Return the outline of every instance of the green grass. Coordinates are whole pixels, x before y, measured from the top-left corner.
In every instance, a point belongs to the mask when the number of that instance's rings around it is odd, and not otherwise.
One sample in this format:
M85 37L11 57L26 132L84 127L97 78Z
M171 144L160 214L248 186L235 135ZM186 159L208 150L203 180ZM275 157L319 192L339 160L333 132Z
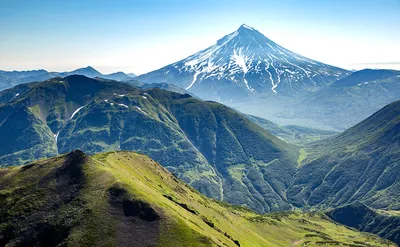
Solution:
M287 246L298 241L314 243L324 240L321 236L330 238L343 244L354 244L354 240L369 242L372 246L376 238L351 231L346 228L333 224L322 215L317 214L287 213L280 217L274 216L279 214L261 216L249 211L237 210L232 207L217 203L203 196L181 182L156 163L144 156L126 152L95 155L93 160L103 160L100 169L105 169L114 175L118 183L125 184L135 196L151 203L156 208L160 208L167 219L168 224L174 224L173 230L169 229L161 232L161 246L171 246L176 244L175 240L179 239L180 245L187 246L193 245L200 246L209 243L220 245L236 246L232 239L239 241L241 246ZM176 200L189 206L199 213L197 215L183 209L179 205L163 196L165 194L173 196ZM309 232L324 231L317 236L308 236ZM215 227L211 227L204 220L205 218L212 222ZM257 222L254 218L265 219ZM225 233L233 238L225 237Z
M241 246L293 246L307 244L314 247L318 242L327 244L332 240L343 246L381 246L385 241L374 236L354 231L333 223L322 214L316 213L286 212L267 215L259 215L247 209L208 199L178 179L164 168L146 156L130 152L109 152L87 157L77 171L83 174L80 180L76 181L69 177L54 177L52 174L68 166L68 155L40 161L28 168L20 167L0 170L0 198L7 198L8 203L0 211L3 216L7 215L1 225L0 230L4 231L11 224L22 229L29 229L28 223L33 224L37 223L32 216L38 211L43 213L41 219L50 219L51 225L59 231L63 225L69 226L68 235L61 241L68 246L117 246L126 232L120 228L123 220L128 225L130 217L114 215L115 208L111 203L109 194L110 188L121 187L127 192L127 196L133 200L147 203L160 217L156 223L158 231L153 239L157 246L230 246L234 247ZM52 202L59 200L56 193L58 186L67 182L72 186L76 183L82 184L72 200L64 203L54 210L40 211ZM31 212L27 222L20 219L19 224L15 225L16 216L26 212ZM142 222L138 218L132 222Z
M325 229L324 233L337 241L345 243L353 243L352 238L358 239L363 234L353 233L348 237L341 237L349 230L345 228L334 225L321 215L305 215L298 213L290 213L276 220L274 217L260 216L250 211L240 211L216 203L195 192L184 184L176 179L159 166L144 156L122 152L96 156L92 158L103 160L106 169L115 174L117 181L127 185L135 195L163 209L165 216L174 216L171 221L176 223L178 228L172 231L168 230L160 235L169 236L162 240L162 246L174 245L171 241L178 239L186 246L190 246L190 242L194 240L191 233L196 232L202 236L207 236L218 244L234 246L232 240L226 237L225 233L240 242L241 246L261 246L268 245L283 246L304 239L308 241L320 241L321 237L306 237L307 232L317 231L317 229ZM200 214L198 215L182 209L179 205L164 197L165 194L172 195L181 203L189 205ZM263 217L268 224L259 223L255 224L252 218ZM214 223L214 229L205 223L202 217L208 219ZM308 231L299 227L300 223L308 227ZM124 174L128 170L128 174L135 174L130 178ZM196 242L204 237L194 237ZM285 234L291 238L279 238ZM176 216L182 220L175 220ZM129 163L136 164L130 167ZM308 217L304 222L303 217ZM272 237L260 237L262 236L274 236ZM157 172L155 177L154 170Z
M382 210L376 209L378 210L374 210L378 213L383 215L392 216L400 216L400 210Z
M300 167L303 161L307 158L307 154L305 150L304 149L300 149L299 152L299 156L297 161L298 167Z

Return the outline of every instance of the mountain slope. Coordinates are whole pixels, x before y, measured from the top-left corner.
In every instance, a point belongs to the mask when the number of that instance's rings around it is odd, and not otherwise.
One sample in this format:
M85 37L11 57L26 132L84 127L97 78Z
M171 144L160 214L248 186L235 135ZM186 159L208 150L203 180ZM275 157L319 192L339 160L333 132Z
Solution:
M349 76L335 82L317 93L309 95L304 101L293 107L294 110L285 116L292 117L304 116L310 118L316 119L320 122L336 126L338 128L348 128L390 103L400 99L400 71L388 70L373 70L368 69L355 72Z
M113 80L122 81L126 81L130 80L134 77L137 77L133 75L132 76L123 72L115 72L110 74L99 76L102 78Z
M81 68L74 70L70 72L64 72L62 76L65 74L65 76L74 75L83 75L90 78L101 77L102 75L101 73L92 67L90 66L88 66L84 68Z
M349 205L329 211L327 215L334 220L344 225L360 230L360 231L373 233L391 241L395 242L396 244L400 244L400 215L395 215L383 214L379 212L373 210L361 204L357 204L353 205Z
M306 91L315 91L347 75L348 71L314 61L292 52L278 45L253 28L243 25L238 30L222 38L214 45L189 57L160 69L138 77L138 79L147 83L164 82L175 84L205 99L218 100L223 102L242 101L249 97L262 93L287 95L291 96L300 94Z
M190 94L188 91L173 84L161 83L153 83L151 84L145 84L141 85L142 90L143 89L147 89L158 88L169 91L182 94ZM196 97L193 95L192 95L192 96Z
M144 90L125 84L112 81L88 78L81 76L72 76L64 78L57 78L32 86L29 90L8 102L0 106L0 134L13 142L0 148L0 166L14 165L79 149L92 154L99 152L115 150L130 150L144 152L201 192L210 197L241 205L245 205L260 212L266 212L292 208L286 197L287 182L295 172L297 149L285 143L248 120L244 116L229 108L214 102L205 102L189 96L158 89Z
M7 89L19 84L37 81L42 81L46 80L50 78L50 73L45 70L34 70L30 71L1 71L0 74L0 91ZM55 77L56 75L52 76Z
M20 84L34 82L38 82L58 77L64 77L72 75L82 75L91 78L97 77L106 79L122 81L126 81L130 80L134 77L137 77L133 74L129 75L122 72L118 72L110 74L103 74L98 71L89 65L88 67L77 69L73 71L67 72L49 72L45 70L19 71L0 71L0 91L7 89Z
M361 202L374 208L399 209L400 175L400 101L396 101L377 112L365 120L336 137L311 145L302 151L303 155L296 173L287 192L289 200L295 205L300 205L312 207L335 207L350 203Z
M326 216L316 213L279 213L261 216L242 208L235 207L206 198L177 179L171 174L146 156L128 152L104 153L89 157L78 150L68 154L50 159L38 161L27 166L4 169L0 169L0 213L2 221L0 225L0 244L12 246L233 246L287 246L305 244L310 246L319 245L364 246L395 246L389 242L374 236L354 231L331 222Z

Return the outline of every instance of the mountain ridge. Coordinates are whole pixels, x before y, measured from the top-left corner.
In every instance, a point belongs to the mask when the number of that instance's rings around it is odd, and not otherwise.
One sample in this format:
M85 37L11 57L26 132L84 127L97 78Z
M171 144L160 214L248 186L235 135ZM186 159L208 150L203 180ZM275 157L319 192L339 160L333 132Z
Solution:
M365 119L380 109L389 104L400 99L400 71L378 69L380 70L365 69L353 73L349 76L335 82L317 93L310 95L301 102L297 102L298 106L294 106L291 112L292 117L300 116L308 116L315 119L319 119L324 123L328 123L336 125L346 129L360 122L360 119ZM290 117L288 113L285 117Z
M297 99L288 97L283 98L273 97L269 97L254 99L248 102L233 104L229 104L234 108L242 112L271 120L282 125L299 125L330 130L343 131L357 124L387 105L400 99L400 71L379 69L365 69L353 73L339 80L338 80L316 92L311 92Z
M83 75L92 78L98 77L106 79L121 81L127 81L132 79L136 77L133 73L127 74L120 72L122 71L109 74L103 74L98 71L90 66L81 68L67 72L50 72L46 70L42 69L37 70L15 71L6 71L0 70L0 91L10 88L17 85L26 83L44 81L53 78L60 77L64 77L72 75Z
M287 246L305 243L310 245L325 244L368 246L375 247L384 245L395 246L394 244L378 237L355 231L334 223L321 213L310 213L290 212L267 215L259 215L247 209L212 200L205 197L178 179L154 161L144 155L131 152L109 152L89 156L78 150L49 159L36 161L25 166L0 169L0 215L2 219L0 226L0 245L31 245L47 247L56 246L126 246L225 246L230 247Z

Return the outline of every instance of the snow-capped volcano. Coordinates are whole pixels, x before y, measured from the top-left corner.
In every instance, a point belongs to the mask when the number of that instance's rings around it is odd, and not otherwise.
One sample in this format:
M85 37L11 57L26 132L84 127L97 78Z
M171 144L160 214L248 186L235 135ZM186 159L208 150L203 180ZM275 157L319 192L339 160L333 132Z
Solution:
M269 93L287 95L296 95L304 91L315 91L349 74L348 71L321 63L307 58L283 48L253 28L243 24L239 29L217 41L215 45L168 66L141 76L137 79L148 83L161 82L172 83L185 88L199 96L208 99L217 99L223 101L234 101L245 97L262 93Z

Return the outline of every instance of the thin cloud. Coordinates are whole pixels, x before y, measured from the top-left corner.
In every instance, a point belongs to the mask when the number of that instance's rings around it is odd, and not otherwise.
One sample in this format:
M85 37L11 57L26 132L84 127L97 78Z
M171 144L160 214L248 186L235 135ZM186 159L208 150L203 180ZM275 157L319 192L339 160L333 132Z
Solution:
M355 63L351 65L400 65L400 62L371 62L367 63Z

